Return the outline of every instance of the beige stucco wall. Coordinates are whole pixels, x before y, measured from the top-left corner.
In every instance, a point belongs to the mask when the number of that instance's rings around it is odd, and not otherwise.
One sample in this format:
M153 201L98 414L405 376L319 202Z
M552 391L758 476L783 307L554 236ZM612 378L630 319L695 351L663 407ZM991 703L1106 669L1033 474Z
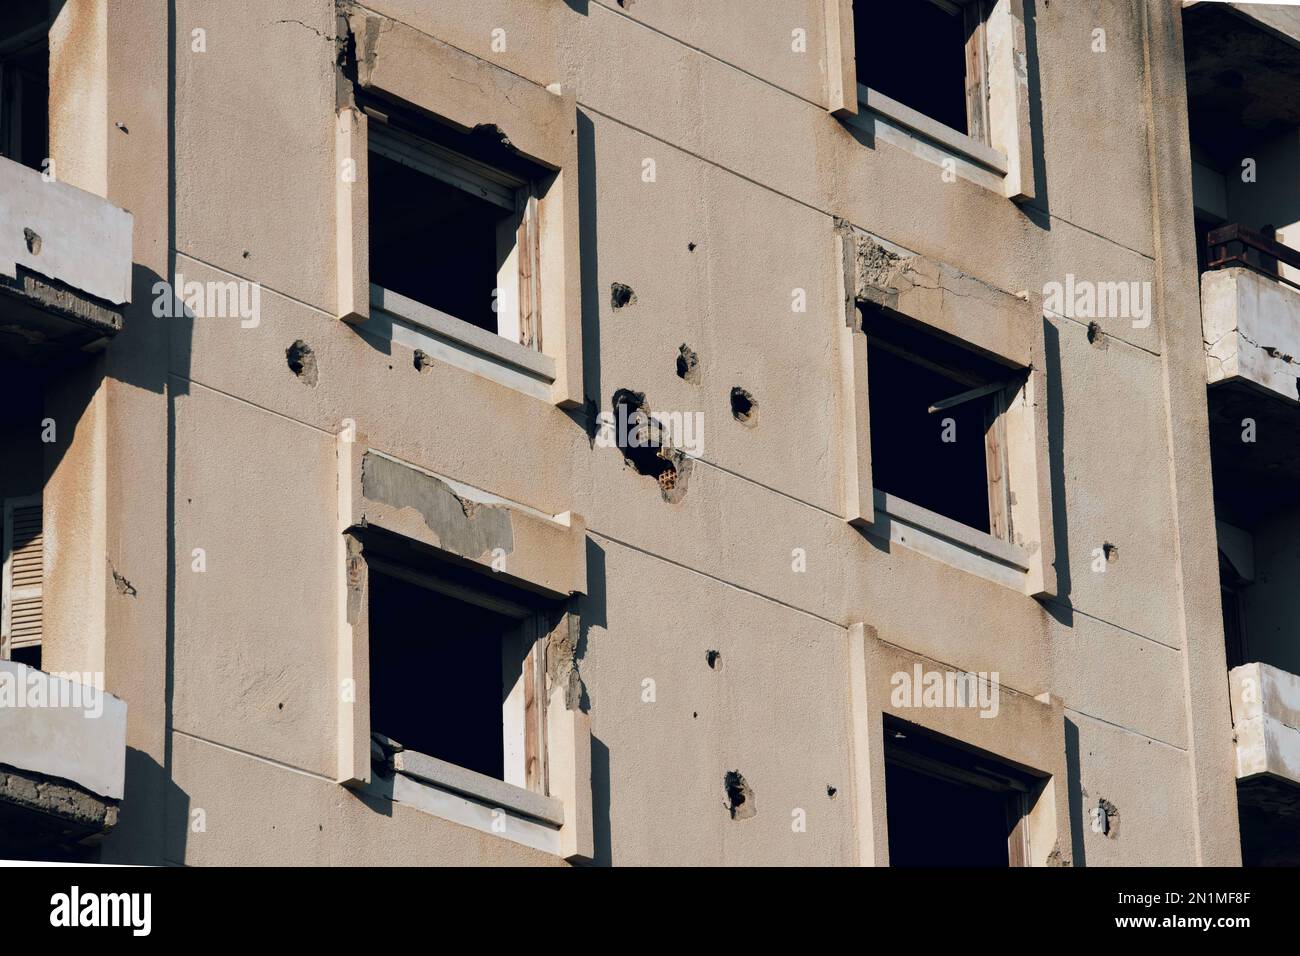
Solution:
M680 504L665 503L655 482L626 468L617 449L593 447L576 415L442 363L422 375L401 345L387 353L335 317L335 18L332 0L177 2L172 24L161 4L109 7L107 194L135 215L136 295L105 363L107 556L136 592L104 587L106 685L129 704L127 799L103 859L200 863L545 863L555 858L406 807L374 806L335 782L335 435L350 419L384 453L548 514L582 514L589 541L581 672L591 704L596 859L601 863L854 863L858 858L849 640L852 625L868 623L883 640L960 669L995 672L1020 695L1059 698L1070 833L1058 834L1066 858L1087 865L1236 863L1231 739L1217 593L1181 53L1176 3L1030 4L1036 49L1039 198L1025 208L891 145L863 141L824 109L824 11L818 1L721 4L659 3L370 0L369 8L543 87L556 83L576 96L581 171L584 368L587 395L605 409L615 388L643 390L652 408L703 412L704 445ZM830 255L834 216L1015 295L1066 277L1152 282L1158 309L1149 328L1101 318L1104 347L1088 342L1086 321L1045 318L1058 597L1049 604L851 528L842 517L836 263ZM262 284L261 320L154 318L152 282L177 271L194 281L241 279ZM724 806L723 773L736 768L755 790L758 815L733 821ZM286 367L285 348L300 338L317 354L318 384L306 386ZM1090 832L1085 814L1103 797L1122 813L1118 838ZM739 384L760 402L757 428L732 420L727 393ZM700 355L699 383L678 379L674 360L683 341ZM614 281L632 286L638 302L614 314L607 291ZM1093 27L1107 29L1108 53L1088 52ZM1118 546L1117 560L1092 570L1102 544ZM789 50L793 29L807 30L807 53ZM792 289L806 289L807 312L791 312ZM506 51L490 49L495 27L506 29ZM642 181L643 159L656 160L656 182ZM807 812L806 833L791 829L795 809ZM436 102L439 76L417 78ZM193 549L203 548L207 571L192 571Z

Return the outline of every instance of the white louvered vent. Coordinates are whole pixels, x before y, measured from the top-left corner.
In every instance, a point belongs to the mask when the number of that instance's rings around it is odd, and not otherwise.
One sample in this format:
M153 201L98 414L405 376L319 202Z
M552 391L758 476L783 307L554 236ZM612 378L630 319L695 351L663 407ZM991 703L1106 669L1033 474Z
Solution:
M16 650L40 645L42 637L43 553L42 509L40 497L6 499L4 503L3 550L3 594L0 603L0 647L11 653Z

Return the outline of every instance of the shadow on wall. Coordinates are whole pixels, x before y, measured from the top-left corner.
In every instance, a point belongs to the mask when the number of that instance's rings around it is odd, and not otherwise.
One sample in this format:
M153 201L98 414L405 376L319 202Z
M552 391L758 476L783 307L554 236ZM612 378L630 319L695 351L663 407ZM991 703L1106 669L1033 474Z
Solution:
M591 772L594 852L593 864L607 867L612 862L610 756L609 747L595 734L594 729L591 739ZM580 602L580 635L574 658L580 667L590 649L591 627L607 628L607 604L606 556L603 549L589 537L586 542L587 592ZM584 683L584 699L589 692ZM590 700L583 700L590 711Z
M1045 599L1042 603L1055 620L1065 626L1073 626L1073 610L1070 596L1072 584L1069 551L1069 522L1066 504L1066 481L1063 440L1064 436L1063 389L1061 378L1061 358L1060 331L1048 318L1043 318L1045 354L1045 377L1048 407L1048 451L1057 584L1057 597Z
M1068 805L1073 866L1082 867L1086 865L1085 845L1083 823L1085 813L1082 794L1079 737L1077 725L1067 717L1064 721Z
M170 776L170 772L145 752L128 746L126 755L124 798L121 803L119 821L100 847L99 859L100 863L155 866L184 863L189 836L192 831L201 834L210 823L204 815L193 812L188 794L177 786Z
M1036 0L1024 0L1023 5L1027 60L1026 64L1028 97L1030 114L1031 150L1036 194L1034 200L1019 207L1029 221L1045 230L1051 230L1049 187L1044 158L1044 133L1036 19Z
M576 124L579 187L579 229L583 382L584 406L583 410L568 412L570 417L585 428L590 442L594 442L601 394L600 357L600 299L598 265L598 195L594 124L589 116L578 109Z

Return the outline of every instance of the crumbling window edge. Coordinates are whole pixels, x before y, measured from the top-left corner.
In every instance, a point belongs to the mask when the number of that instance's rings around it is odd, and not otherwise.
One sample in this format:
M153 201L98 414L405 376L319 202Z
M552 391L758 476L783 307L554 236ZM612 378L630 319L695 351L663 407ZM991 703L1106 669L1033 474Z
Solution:
M399 562L380 554L366 554L366 529L351 525L341 535L345 567L344 625L350 632L340 650L353 656L351 674L366 676L354 688L350 722L340 721L340 730L368 743L373 773L340 774L339 784L578 863L592 859L592 830L590 764L590 720L581 708L584 694L575 659L580 626L580 602L576 594L539 609L534 594L516 606L484 590L478 603L520 620L520 632L533 642L520 673L524 681L523 723L525 787L478 773L416 751L407 751L370 727L369 638L369 574L372 567L390 575ZM463 600L473 600L465 586L455 582L443 592ZM431 585L438 574L411 570L405 578L420 577Z
M903 258L924 259L836 217L831 228L839 309L833 312L840 360L842 495L843 520L876 538L910 547L957 568L973 573L1037 599L1056 594L1055 549L1045 384L1045 342L1042 321L1031 321L1021 330L1028 339L1023 355L1016 357L1014 344L987 342L980 347L899 303L900 314L931 332L993 357L1008 368L996 439L1005 488L1007 536L1005 540L971 529L898 498L882 509L872 477L867 336L858 306L864 299L859 284L858 257L865 241ZM1041 314L1041 303L1033 296L1004 294L1032 317ZM979 281L952 270L970 283ZM1013 510L1020 516L1013 527L1011 519ZM905 535L904 523L913 531Z

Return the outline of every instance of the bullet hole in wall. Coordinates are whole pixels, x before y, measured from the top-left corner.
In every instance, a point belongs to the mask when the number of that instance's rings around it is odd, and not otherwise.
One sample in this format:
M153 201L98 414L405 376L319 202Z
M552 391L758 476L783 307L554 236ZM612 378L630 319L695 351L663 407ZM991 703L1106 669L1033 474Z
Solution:
M413 357L413 365L416 370L422 372L428 369L432 363L432 358L428 353L421 349L415 349Z
M286 357L289 369L305 384L314 387L317 383L318 374L316 358L313 349L301 339L291 344L286 350Z
M1110 801L1104 798L1099 798L1097 806L1093 811L1092 830L1110 839L1117 839L1119 834L1120 813L1117 807Z
M23 228L24 236L28 251L34 255L40 254L42 246L42 237L30 228Z
M826 790L827 797L832 799L836 796L837 792L837 788L827 783Z
M611 283L611 305L614 310L620 310L628 306L635 304L637 300L636 294L630 286L617 282Z
M730 392L730 403L733 416L737 421L749 427L754 427L757 423L758 406L756 401L751 393L745 389L738 386L732 388Z
M676 372L678 377L689 383L697 383L699 376L699 364L698 355L686 343L679 345L679 351L676 361Z
M639 474L655 478L659 484L663 499L669 503L677 503L685 494L691 468L691 460L679 449L670 446L670 436L649 412L644 393L619 388L612 397L612 421L617 443L627 463Z
M710 649L706 653L706 660L710 669L720 669L721 665L721 655L719 651Z
M1119 550L1117 546L1109 542L1105 542L1102 547L1104 555L1107 561L1114 564L1118 559L1118 554Z
M726 806L733 820L745 819L755 816L756 812L755 797L754 792L741 773L737 769L724 773L724 789L726 797Z
M688 252L692 252L692 253L696 250L697 246L696 242L688 242Z
M1087 327L1087 341L1100 349L1104 349L1108 348L1108 341L1098 322L1092 320Z

